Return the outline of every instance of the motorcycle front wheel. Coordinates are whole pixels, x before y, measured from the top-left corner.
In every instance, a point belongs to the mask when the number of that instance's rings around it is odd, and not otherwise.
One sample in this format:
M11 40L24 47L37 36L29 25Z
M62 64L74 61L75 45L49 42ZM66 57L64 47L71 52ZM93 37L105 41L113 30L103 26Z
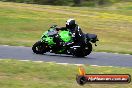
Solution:
M32 47L33 52L37 54L43 54L47 52L47 45L40 41L37 41Z

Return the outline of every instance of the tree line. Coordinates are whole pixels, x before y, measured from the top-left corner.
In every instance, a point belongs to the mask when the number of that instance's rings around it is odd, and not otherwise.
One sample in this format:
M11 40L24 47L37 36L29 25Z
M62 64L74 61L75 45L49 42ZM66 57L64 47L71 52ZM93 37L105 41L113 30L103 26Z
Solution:
M12 2L27 3L34 4L49 5L62 5L77 6L88 6L103 5L113 3L121 1L132 1L130 0L0 0L1 1L5 1L6 2L7 1Z

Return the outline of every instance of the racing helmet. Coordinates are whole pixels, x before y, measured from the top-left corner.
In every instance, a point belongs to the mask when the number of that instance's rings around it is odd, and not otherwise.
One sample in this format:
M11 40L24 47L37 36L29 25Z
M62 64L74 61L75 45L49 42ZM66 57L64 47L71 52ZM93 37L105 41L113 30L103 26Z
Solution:
M76 27L76 23L74 19L68 19L66 22L66 27L70 29L74 29Z

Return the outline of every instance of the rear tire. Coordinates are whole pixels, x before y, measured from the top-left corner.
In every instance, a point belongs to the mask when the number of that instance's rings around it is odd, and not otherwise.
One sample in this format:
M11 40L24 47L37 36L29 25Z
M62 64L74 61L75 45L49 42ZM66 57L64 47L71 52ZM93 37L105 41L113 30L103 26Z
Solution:
M85 56L89 55L92 51L92 44L90 43L89 42L85 48ZM87 49L86 50L86 48L87 48Z
M39 41L35 43L32 48L33 52L37 54L42 54L47 52L46 44L45 44L40 41Z
M88 55L92 52L92 45L93 44L89 43L82 49L82 47L79 48L75 50L74 51L73 55L77 57L84 57Z

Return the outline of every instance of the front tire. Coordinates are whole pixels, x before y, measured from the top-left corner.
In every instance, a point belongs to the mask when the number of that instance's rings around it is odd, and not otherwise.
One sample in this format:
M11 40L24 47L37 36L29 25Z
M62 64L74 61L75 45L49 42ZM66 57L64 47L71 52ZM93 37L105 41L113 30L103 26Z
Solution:
M32 48L33 52L37 54L41 54L46 53L47 49L45 44L40 41L39 41L35 43Z

